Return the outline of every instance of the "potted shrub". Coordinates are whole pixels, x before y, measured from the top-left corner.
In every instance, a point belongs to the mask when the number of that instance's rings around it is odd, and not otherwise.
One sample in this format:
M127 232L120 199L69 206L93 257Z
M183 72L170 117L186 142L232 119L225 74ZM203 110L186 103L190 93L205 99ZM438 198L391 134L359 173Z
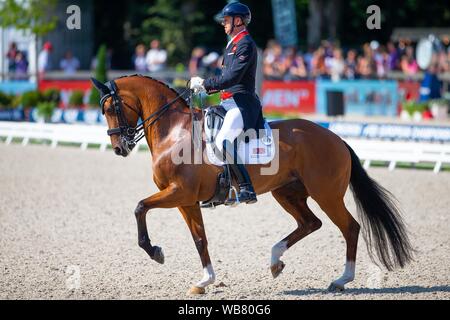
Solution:
M402 106L401 118L405 120L413 119L415 121L421 121L423 118L424 111L425 113L428 108L428 106L426 102L425 102L406 101Z
M81 108L83 107L84 94L83 92L79 90L74 90L76 91L73 91L69 99L69 104L68 102L69 109L65 110L63 115L64 121L68 123L72 123L76 122Z
M31 110L32 108L36 107L39 102L40 98L40 93L37 91L28 91L24 93L23 93L21 97L21 104L24 111L25 119L26 120L30 120L30 116Z
M79 90L76 90L72 92L72 93L69 100L69 107L71 108L75 108L79 109L83 107L84 103L84 92L83 92Z
M22 96L20 95L13 95L10 97L12 97L11 101L11 105L10 105L12 109L16 109L20 107L21 106Z
M7 109L11 107L12 97L11 95L5 93L0 91L0 109Z
M37 104L37 114L40 118L46 122L50 122L51 119L54 111L57 107L55 102L51 101L42 101Z
M53 114L51 118L51 122L60 122L61 120L62 115L62 111L63 110L59 109L61 100L61 93L59 89L54 88L50 88L41 92L41 101L44 102L52 102L54 103L56 108L54 109Z
M432 100L429 102L430 108L431 113L435 119L440 120L446 120L448 116L449 108L449 103L447 100L443 99L434 99L436 100Z
M41 97L42 101L49 102L53 102L57 105L55 106L59 106L60 100L61 102L60 90L55 88L51 88L46 90L41 93Z

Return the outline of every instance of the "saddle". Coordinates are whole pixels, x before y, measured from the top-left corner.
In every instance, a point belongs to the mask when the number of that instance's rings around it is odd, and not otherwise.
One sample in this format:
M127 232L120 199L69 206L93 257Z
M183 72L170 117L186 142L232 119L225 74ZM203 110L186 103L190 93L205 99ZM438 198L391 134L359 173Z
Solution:
M216 151L215 139L222 127L224 120L227 111L221 106L216 106L205 109L204 128L206 139L206 151L209 161L215 165L225 167L224 171L218 174L215 192L213 197L201 204L201 208L214 208L219 205L224 204L228 206L237 206L239 203L238 193L232 182L232 178L228 167L221 157ZM272 130L265 118L264 120L264 130L259 130L254 132L255 136L248 136L238 137L235 141L235 151L244 164L266 164L273 160L275 153L275 149Z
M236 149L237 155L244 164L266 164L272 161L275 155L275 147L273 141L273 134L270 126L266 119L263 119L263 130L254 130L251 132L243 133L241 136L237 138ZM213 164L219 166L227 164L222 159L215 151L215 139L222 126L227 111L221 106L216 106L214 107L210 107L205 110L205 114L204 129L206 137L206 151L209 161Z

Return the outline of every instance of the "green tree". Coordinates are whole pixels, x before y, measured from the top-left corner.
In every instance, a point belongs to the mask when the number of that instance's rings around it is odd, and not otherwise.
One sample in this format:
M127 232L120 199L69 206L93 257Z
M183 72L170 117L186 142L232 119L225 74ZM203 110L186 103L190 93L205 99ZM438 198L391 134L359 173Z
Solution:
M0 27L14 27L20 30L29 30L34 34L38 36L42 36L55 29L57 25L57 18L49 13L53 12L56 6L57 0L2 0L0 3Z
M96 63L95 78L101 82L103 83L107 82L107 50L106 45L101 45L98 51L96 59ZM98 107L100 99L100 93L94 88L92 88L91 93L89 97L89 105L93 107Z
M155 4L149 7L148 11L148 17L142 23L140 40L145 43L149 43L152 39L159 39L163 48L167 49L169 60L169 64L173 65L181 61L186 61L190 54L196 36L207 32L208 29L202 21L204 20L204 14L198 6L199 0L156 0Z

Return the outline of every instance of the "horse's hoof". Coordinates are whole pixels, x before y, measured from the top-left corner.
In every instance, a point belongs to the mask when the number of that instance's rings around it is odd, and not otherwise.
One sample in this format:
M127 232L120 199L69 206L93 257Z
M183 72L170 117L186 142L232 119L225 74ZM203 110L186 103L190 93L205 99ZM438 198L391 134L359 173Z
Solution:
M328 291L331 292L343 292L344 290L345 289L343 285L335 284L337 283L332 282L328 288Z
M271 272L273 276L273 278L277 278L282 272L285 266L284 262L282 261L278 261L278 263L274 265L271 266Z
M193 286L193 288L192 286L188 292L189 295L196 295L205 294L205 288L201 287Z
M164 254L162 248L157 246L154 246L154 252L152 257L151 258L155 261L160 264L164 264Z

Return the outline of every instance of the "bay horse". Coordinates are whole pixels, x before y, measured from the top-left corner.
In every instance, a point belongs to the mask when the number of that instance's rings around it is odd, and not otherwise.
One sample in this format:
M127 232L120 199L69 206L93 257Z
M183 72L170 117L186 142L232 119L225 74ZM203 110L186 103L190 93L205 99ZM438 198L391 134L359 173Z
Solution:
M331 282L329 291L343 291L346 284L354 280L357 248L360 226L344 205L344 196L349 185L353 192L369 253L372 260L376 258L389 270L404 266L413 259L413 250L396 201L392 194L368 176L355 152L339 137L332 132L310 121L299 119L271 122L271 129L279 131L278 152L279 169L275 175L261 175L261 169L269 165L246 165L257 195L271 192L274 198L297 221L297 228L272 247L270 269L274 278L280 275L285 265L280 259L287 249L321 227L322 223L309 208L307 202L308 197L314 199L331 220L340 230L346 242L346 260L345 271L341 277ZM109 129L108 131L115 154L126 157L131 150L127 144L135 137L138 126L146 139L151 155L154 182L160 191L140 201L135 210L138 232L138 243L156 263L164 263L164 254L160 247L152 245L147 231L146 216L149 211L156 208L178 208L190 230L202 264L204 273L203 278L190 289L190 294L205 294L205 288L216 280L208 250L208 243L199 202L208 200L214 195L217 175L223 168L204 162L200 164L174 163L171 158L172 151L182 143L187 143L194 148L191 139L192 114L202 121L202 111L192 111L186 101L174 90L161 81L139 75L118 78L105 84L91 79L102 96L101 103ZM145 124L138 125L139 118L145 119ZM204 139L201 143L204 151Z

